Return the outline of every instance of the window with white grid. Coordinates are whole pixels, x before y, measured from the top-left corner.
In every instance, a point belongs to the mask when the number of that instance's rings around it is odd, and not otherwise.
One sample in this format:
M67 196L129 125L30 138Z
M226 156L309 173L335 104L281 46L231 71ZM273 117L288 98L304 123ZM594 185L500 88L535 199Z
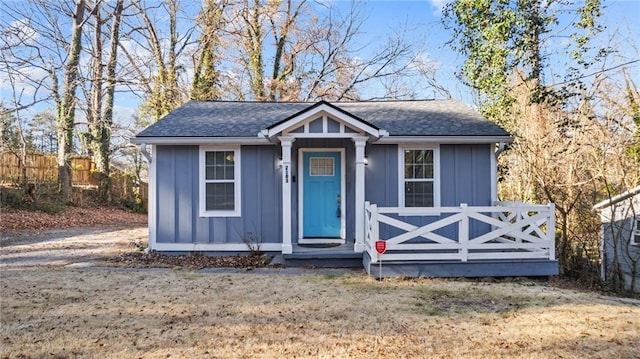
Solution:
M310 176L334 176L335 169L334 166L334 157L310 157Z

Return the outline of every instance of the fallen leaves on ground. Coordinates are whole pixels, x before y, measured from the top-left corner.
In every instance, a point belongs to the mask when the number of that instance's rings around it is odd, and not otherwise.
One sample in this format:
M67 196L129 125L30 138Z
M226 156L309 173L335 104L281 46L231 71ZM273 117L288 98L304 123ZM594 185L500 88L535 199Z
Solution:
M107 262L109 266L136 268L181 267L196 269L211 267L257 268L267 266L270 262L270 257L263 255L244 255L222 256L209 256L197 254L193 255L165 255L156 253L136 252L126 252L114 257L110 258Z
M0 232L9 233L25 230L40 230L45 229L100 226L109 225L143 225L147 223L147 215L111 207L70 207L65 208L61 213L52 214L38 211L20 210L8 210L3 208L0 213Z

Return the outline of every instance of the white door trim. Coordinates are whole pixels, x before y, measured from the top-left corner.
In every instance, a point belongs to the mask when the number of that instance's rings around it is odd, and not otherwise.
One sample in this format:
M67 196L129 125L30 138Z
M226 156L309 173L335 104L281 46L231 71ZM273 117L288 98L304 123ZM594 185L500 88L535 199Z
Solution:
M298 202L298 244L318 244L337 243L341 244L345 243L346 235L346 177L345 154L345 148L339 147L329 147L325 148L299 148L298 151ZM340 238L333 239L331 238L304 238L304 170L303 155L308 152L339 152L341 163L341 176L340 180L341 194L341 198L340 209L342 214L340 222L341 222Z

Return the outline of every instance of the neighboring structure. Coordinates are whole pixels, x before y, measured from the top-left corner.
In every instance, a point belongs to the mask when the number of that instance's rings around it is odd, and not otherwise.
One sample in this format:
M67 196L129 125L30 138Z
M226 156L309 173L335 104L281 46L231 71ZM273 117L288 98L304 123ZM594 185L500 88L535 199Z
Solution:
M512 138L508 133L463 104L450 100L430 101L353 102L347 103L189 102L138 134L131 142L140 144L150 163L149 228L149 249L162 252L241 252L259 244L262 251L282 252L286 260L330 264L333 258L350 258L363 262L368 273L383 260L384 275L477 276L552 275L559 271L554 251L554 206L494 205L497 196L496 157ZM374 249L374 241L387 240L387 252L379 256ZM313 248L338 245L329 249Z
M622 286L627 290L640 293L640 185L630 190L595 205L594 209L599 211L602 224L601 257L601 273L603 281Z

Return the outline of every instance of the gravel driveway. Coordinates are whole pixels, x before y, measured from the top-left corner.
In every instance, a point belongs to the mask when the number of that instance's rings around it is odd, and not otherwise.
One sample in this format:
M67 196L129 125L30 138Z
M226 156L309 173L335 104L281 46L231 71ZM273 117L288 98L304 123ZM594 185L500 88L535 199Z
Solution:
M131 249L135 246L146 246L148 232L146 227L141 226L124 228L120 226L116 227L102 227L62 229L39 231L20 232L15 234L0 234L0 269L52 266L75 266L94 265L103 259Z

